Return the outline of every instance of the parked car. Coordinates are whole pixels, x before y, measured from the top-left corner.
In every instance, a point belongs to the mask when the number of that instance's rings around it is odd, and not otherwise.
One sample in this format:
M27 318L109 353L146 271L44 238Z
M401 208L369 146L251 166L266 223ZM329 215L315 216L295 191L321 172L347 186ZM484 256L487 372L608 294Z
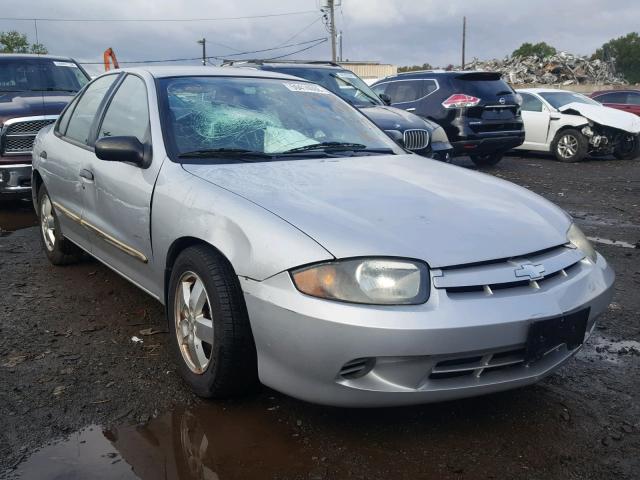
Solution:
M54 122L60 112L73 96L78 91L89 81L89 77L79 64L70 58L44 55L10 54L0 54L0 199L11 197L29 197L31 176L31 152L33 141L39 129Z
M449 162L453 149L444 131L438 124L401 109L388 106L389 99L385 95L379 96L360 78L353 72L331 62L243 60L244 61L226 61L225 66L251 68L288 74L314 82L324 87L353 105L395 140L400 140L404 147L421 155Z
M502 80L499 73L466 71L418 71L402 73L391 77L387 77L371 85L375 93L390 97L392 105L406 110L433 121L441 125L454 148L453 155L469 155L476 165L489 166L497 164L508 150L520 145L524 139L524 131L517 96L511 87Z
M549 152L553 153L560 162L579 162L588 155L605 155L612 154L621 159L632 159L640 156L640 118L627 112L622 112L605 106L581 94L565 90L533 88L517 90L522 98L522 117L524 121L526 134L525 141L518 149Z
M593 92L589 97L606 106L638 115L640 115L640 91L636 90L604 90Z
M179 372L198 395L222 397L246 392L260 380L270 387L311 402L348 406L377 406L421 403L484 394L534 383L566 362L580 347L611 299L614 273L564 211L534 193L503 180L405 152L355 108L317 84L279 73L242 69L199 67L129 68L99 76L66 108L57 123L39 132L34 146L33 199L39 213L43 250L54 265L72 262L82 248L164 304Z

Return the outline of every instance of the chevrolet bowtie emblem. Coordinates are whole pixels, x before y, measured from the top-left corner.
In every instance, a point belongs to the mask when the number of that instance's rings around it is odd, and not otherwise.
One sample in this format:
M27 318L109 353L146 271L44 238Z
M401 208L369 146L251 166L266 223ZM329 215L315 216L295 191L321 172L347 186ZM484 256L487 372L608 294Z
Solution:
M524 264L517 268L514 272L516 277L527 277L531 280L535 280L543 278L543 274L545 270L544 266L540 264Z

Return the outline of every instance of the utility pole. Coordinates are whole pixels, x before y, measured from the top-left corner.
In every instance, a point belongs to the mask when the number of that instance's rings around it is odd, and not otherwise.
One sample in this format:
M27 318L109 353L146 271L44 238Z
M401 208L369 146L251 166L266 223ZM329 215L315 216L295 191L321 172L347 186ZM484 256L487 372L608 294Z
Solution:
M330 11L330 32L331 36L332 58L332 62L336 62L337 58L336 51L336 37L335 14L335 0L328 0L328 4Z
M466 39L466 16L464 16L463 19L462 40L462 56L461 69L464 70L465 66L465 59Z
M203 39L197 41L197 43L202 45L202 65L205 66L206 66L207 61L206 54L206 40L205 38L201 38Z
M338 58L341 63L343 60L343 35L341 30L338 34L338 46L339 44L338 51Z

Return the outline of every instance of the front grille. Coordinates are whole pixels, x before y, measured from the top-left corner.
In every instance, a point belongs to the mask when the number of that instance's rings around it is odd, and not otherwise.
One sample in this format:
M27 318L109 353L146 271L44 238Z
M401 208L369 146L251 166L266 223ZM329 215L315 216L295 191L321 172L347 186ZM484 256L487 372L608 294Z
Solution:
M525 360L525 351L524 347L519 347L508 350L492 352L487 354L453 358L440 361L434 365L429 376L429 380L442 380L452 378L467 376L478 378L485 375L518 367L524 364Z
M427 130L419 129L404 130L404 146L409 150L421 150L427 147L429 143L429 134Z
M30 154L32 150L35 138L39 130L55 121L55 118L34 119L21 121L15 121L4 127L2 134L1 153L5 155Z
M517 288L527 288L537 290L548 284L553 286L553 282L560 282L571 277L579 269L580 263L585 255L577 249L561 246L532 254L490 262L485 262L481 264L443 268L438 272L434 272L434 286L447 292L451 298L456 298L460 294L478 293L489 296L505 290ZM540 275L533 278L518 276L522 266L528 264L543 268Z

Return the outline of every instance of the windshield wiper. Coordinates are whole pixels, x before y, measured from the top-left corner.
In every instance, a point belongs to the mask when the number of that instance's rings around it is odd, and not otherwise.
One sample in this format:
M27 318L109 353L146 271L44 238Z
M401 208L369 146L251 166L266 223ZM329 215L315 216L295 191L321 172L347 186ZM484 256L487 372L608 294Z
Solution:
M42 91L51 91L70 92L75 93L79 90L67 89L51 87L46 87L48 88L36 89L30 89L30 91L35 91L33 92Z
M235 158L242 157L265 158L272 158L272 155L257 151L247 149L235 148L216 148L214 149L203 149L185 152L178 155L179 158L203 158L230 157Z
M368 148L365 144L346 142L322 142L320 143L307 145L276 153L275 155L285 155L313 151L324 151L328 152L335 151L350 151L361 152L384 153L393 153L392 148Z

